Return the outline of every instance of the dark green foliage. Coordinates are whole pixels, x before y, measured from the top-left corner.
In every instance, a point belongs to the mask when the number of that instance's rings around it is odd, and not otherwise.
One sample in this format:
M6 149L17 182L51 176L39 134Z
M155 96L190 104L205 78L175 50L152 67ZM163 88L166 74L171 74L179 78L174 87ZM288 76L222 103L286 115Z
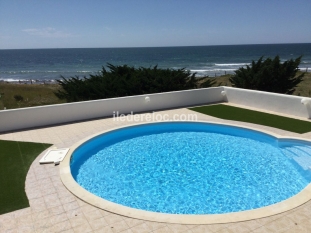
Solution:
M305 133L311 131L311 122L294 119L276 115L246 109L224 105L218 104L220 105L214 105L191 108L191 110L219 118L229 120L239 121L252 123L262 125L268 126L285 130L297 133Z
M34 143L28 142L8 141L0 140L0 157L1 161L0 166L0 215L9 212L23 208L29 207L29 203L25 191L25 184L26 176L30 166L35 158L39 155L42 151L51 146L50 144Z
M158 69L157 66L150 68L136 68L125 65L121 66L116 66L108 64L108 71L103 67L102 71L95 75L90 75L90 78L79 79L78 77L74 77L67 79L62 77L62 80L57 80L63 89L55 93L56 96L61 99L65 99L70 102L100 99L147 94L183 90L204 87L209 87L215 83L206 77L200 78L196 78L195 75L184 69L172 70L174 69Z
M14 99L18 102L20 102L24 100L24 98L20 95L14 95Z
M295 87L301 82L304 75L304 73L298 76L296 76L301 59L301 57L296 58L295 60L291 59L283 63L282 64L278 55L274 59L268 58L264 61L262 56L257 62L253 61L251 65L244 68L243 67L235 71L235 75L230 78L230 81L234 87L250 89L271 92L287 94L291 94L295 91Z

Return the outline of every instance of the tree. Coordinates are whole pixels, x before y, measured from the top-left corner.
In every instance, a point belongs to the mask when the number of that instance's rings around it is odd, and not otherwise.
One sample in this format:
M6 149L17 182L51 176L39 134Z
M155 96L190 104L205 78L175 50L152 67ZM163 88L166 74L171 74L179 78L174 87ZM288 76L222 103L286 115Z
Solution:
M55 94L59 99L65 99L69 102L90 100L110 98L125 96L138 95L174 91L199 88L211 86L216 82L207 77L196 78L195 75L184 69L160 69L156 66L148 68L136 68L125 65L121 66L115 66L111 64L107 64L108 70L103 67L99 73L95 75L90 75L90 77L81 79L77 77L72 77L68 79L62 77L62 80L56 80L62 86L62 90L58 90Z
M252 60L251 66L247 65L246 68L242 67L235 71L235 75L230 78L230 83L231 81L233 87L243 88L271 92L287 94L291 94L295 91L295 87L303 80L304 73L297 75L298 68L301 61L301 56L293 60L293 59L288 60L282 63L278 55L274 59L268 58L263 61L263 56L256 62Z

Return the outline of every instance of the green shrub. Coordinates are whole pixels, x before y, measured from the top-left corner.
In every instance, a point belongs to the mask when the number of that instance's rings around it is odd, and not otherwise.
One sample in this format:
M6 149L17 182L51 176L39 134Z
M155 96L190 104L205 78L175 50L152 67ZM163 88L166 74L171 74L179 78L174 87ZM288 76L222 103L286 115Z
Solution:
M301 61L301 57L296 58L295 60L291 59L283 63L282 64L278 55L274 59L268 58L263 61L263 56L256 62L252 60L251 66L243 67L235 71L235 75L230 78L230 83L231 81L233 87L243 88L271 92L287 94L291 94L295 91L295 87L301 82L304 75L304 73L297 76L298 67Z
M20 102L24 100L23 96L19 95L14 95L14 99L18 102Z
M206 77L196 78L195 75L184 69L172 70L174 69L160 69L156 66L152 68L136 68L125 65L121 66L116 66L108 64L108 71L103 67L101 71L96 75L92 75L88 78L79 79L78 77L72 77L68 79L62 77L62 80L56 80L62 86L62 90L58 90L55 94L59 99L65 99L69 102L90 100L110 98L125 96L129 96L165 92L183 90L204 87L211 87L215 82Z

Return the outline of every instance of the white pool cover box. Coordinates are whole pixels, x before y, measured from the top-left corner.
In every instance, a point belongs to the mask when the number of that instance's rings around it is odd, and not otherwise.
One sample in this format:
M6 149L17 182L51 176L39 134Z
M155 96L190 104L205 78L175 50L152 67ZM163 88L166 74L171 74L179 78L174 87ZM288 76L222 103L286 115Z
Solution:
M57 164L62 161L68 152L69 150L69 148L64 148L60 149L49 149L44 156L43 156L39 162L40 164L53 163Z

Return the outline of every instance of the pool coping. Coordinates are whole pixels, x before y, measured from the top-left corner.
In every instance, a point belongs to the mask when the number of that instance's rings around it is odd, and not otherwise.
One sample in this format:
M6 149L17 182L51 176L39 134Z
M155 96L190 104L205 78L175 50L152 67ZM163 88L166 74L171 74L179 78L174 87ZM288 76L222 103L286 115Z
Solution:
M311 183L307 185L304 189L294 196L278 203L268 206L256 209L230 213L220 214L193 215L171 214L159 213L136 209L108 201L89 192L80 186L74 179L71 174L70 165L70 160L73 152L82 144L88 140L104 133L105 133L123 128L131 127L140 125L162 123L167 121L162 121L160 122L147 122L119 127L115 127L108 130L105 130L87 137L70 147L70 150L60 165L59 170L61 179L65 187L74 195L84 201L96 207L121 215L133 218L151 221L184 224L205 224L228 223L244 221L267 217L285 212L295 208L311 200ZM297 137L286 137L264 130L252 127L248 127L225 123L218 123L207 121L194 121L197 123L207 123L217 125L224 125L252 130L270 135L278 139L296 140L305 141L311 143L311 140ZM195 122L193 121L177 121L180 122Z

